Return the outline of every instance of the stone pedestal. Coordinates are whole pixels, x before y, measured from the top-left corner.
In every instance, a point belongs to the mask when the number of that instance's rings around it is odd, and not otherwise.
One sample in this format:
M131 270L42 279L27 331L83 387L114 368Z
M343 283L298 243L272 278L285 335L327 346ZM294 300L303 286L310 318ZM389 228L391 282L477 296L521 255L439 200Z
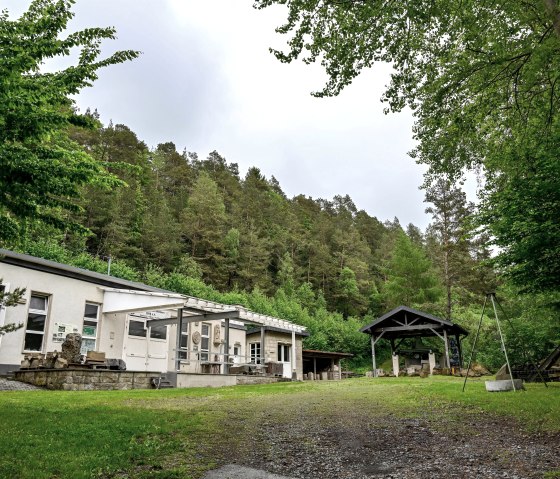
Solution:
M436 364L435 355L434 353L430 352L428 357L429 359L429 368L430 374L432 374Z
M399 356L395 354L392 357L392 361L393 373L397 378L399 375Z

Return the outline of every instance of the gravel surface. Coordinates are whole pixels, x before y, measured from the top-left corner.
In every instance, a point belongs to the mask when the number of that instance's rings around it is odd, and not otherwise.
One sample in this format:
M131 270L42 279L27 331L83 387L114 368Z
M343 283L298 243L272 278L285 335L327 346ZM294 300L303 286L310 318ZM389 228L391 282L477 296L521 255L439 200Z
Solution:
M529 434L520 430L515 421L470 411L461 406L446 406L445 414L439 414L437 409L427 412L423 418L402 418L390 414L371 416L358 408L351 411L338 410L328 417L322 409L314 413L313 403L292 404L291 420L277 410L268 417L264 413L257 419L258 427L251 426L251 430L256 431L251 441L238 444L220 463L235 463L296 478L331 479L359 479L382 478L404 479L461 478L541 478L548 472L547 478L560 477L560 434ZM552 475L549 471L556 471L559 475Z
M40 390L44 390L44 389L36 386L21 382L4 378L0 378L0 391L25 391Z

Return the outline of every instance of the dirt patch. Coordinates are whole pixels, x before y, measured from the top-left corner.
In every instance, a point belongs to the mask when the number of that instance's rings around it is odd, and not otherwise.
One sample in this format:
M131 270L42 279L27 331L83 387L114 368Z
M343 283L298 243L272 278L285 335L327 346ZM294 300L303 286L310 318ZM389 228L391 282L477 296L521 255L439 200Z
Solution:
M542 478L547 472L560 470L560 434L530 434L523 432L515 421L470 411L461 406L446 405L445 412L434 409L423 412L421 417L401 417L391 414L374 414L367 408L355 408L350 411L344 410L344 405L327 412L333 404L326 398L306 401L300 397L296 403L287 396L275 399L273 408L262 409L254 403L252 421L244 423L244 431L236 431L237 441L230 441L226 456L222 457L222 463L231 463L234 456L239 464L297 478L330 479L408 478Z

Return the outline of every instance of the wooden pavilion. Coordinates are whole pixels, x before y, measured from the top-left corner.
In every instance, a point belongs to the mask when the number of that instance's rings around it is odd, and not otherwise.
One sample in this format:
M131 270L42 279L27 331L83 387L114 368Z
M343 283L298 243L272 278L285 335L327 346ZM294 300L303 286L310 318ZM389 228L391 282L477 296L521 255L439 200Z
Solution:
M461 336L468 336L468 331L453 322L439 318L427 313L404 306L399 306L359 330L371 336L372 361L374 376L377 376L375 345L382 338L390 341L394 367L398 375L398 356L395 368L395 356L404 340L410 338L420 339L424 337L439 337L444 343L444 366L448 368L462 366L462 359ZM434 367L433 355L430 359L430 370ZM429 348L425 348L427 354ZM422 351L417 347L418 352Z

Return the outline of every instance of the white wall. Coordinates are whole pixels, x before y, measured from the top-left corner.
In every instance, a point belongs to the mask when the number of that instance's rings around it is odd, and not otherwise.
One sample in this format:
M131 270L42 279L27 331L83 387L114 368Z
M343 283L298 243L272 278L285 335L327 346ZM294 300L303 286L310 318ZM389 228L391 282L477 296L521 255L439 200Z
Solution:
M74 325L81 334L85 302L101 303L103 299L103 292L97 285L74 279L6 264L0 262L0 276L5 283L9 283L11 291L17 287L26 288L26 292L24 296L25 303L14 307L7 308L5 316L5 324L14 323L26 323L31 293L38 293L48 295L48 311L42 352L61 350L61 342L53 342L54 322ZM23 357L23 351L25 332L25 326L20 329L3 337L0 344L0 365L19 365Z

